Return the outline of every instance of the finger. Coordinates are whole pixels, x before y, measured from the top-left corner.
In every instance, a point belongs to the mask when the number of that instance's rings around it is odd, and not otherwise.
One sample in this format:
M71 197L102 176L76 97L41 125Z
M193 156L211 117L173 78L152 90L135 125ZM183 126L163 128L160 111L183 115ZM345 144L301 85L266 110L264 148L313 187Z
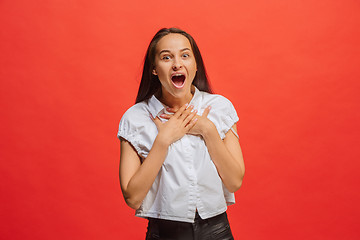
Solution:
M161 114L160 117L165 119L169 119L174 115L172 114Z
M193 127L195 127L193 126L197 123L198 119L199 118L195 117L186 125L185 129L187 132Z
M195 110L188 115L187 116L184 120L183 122L183 126L187 126L192 119L196 116L197 110Z
M211 109L211 106L207 106L209 107L206 107L202 115L202 116L207 117Z
M181 107L174 115L174 117L178 118L178 117L182 116L181 115L186 109L188 105L187 103Z
M180 109L176 108L168 108L166 109L168 112L175 113Z
M191 114L194 107L195 106L191 105L189 106L188 106L186 110L183 112L179 118L180 119L185 120L189 114Z

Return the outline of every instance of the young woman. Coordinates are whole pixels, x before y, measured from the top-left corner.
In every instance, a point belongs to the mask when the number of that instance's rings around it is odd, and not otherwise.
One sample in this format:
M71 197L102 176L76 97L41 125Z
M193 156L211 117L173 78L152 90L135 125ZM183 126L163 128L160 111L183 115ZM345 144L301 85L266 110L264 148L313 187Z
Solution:
M223 96L211 94L201 54L194 40L188 33L176 28L163 29L157 32L150 43L146 54L142 77L135 105L126 111L120 122L118 136L121 141L120 172L120 184L126 203L136 211L136 215L149 219L146 239L222 239L233 239L226 213L227 205L235 203L234 192L240 188L245 170L243 159L236 128L238 117L232 103Z

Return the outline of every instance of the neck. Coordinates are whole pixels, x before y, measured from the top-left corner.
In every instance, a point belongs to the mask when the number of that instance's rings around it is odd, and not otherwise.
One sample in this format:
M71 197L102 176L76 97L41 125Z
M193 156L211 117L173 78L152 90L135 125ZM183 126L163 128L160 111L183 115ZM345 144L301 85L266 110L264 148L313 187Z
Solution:
M185 104L190 102L194 94L195 90L194 85L193 87L192 85L190 90L184 97L178 98L164 91L163 91L160 93L161 95L159 99L162 103L171 108L179 109L181 107Z

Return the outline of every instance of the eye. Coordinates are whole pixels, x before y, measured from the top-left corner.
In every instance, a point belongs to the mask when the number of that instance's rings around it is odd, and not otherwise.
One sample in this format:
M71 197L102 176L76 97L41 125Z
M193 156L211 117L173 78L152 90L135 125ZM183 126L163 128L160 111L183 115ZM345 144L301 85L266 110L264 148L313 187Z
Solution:
M168 55L165 55L160 58L163 60L169 60L172 58Z
M182 56L185 58L189 57L191 55L187 53L184 53Z

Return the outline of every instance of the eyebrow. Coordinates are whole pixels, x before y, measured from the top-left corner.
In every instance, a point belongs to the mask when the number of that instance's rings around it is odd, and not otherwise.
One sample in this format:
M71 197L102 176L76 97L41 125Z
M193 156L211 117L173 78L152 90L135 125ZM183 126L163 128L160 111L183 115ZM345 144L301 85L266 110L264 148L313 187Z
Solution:
M158 53L161 54L165 52L172 52L169 50L163 50ZM189 48L185 48L180 50L182 52L187 50L191 51L190 50Z

